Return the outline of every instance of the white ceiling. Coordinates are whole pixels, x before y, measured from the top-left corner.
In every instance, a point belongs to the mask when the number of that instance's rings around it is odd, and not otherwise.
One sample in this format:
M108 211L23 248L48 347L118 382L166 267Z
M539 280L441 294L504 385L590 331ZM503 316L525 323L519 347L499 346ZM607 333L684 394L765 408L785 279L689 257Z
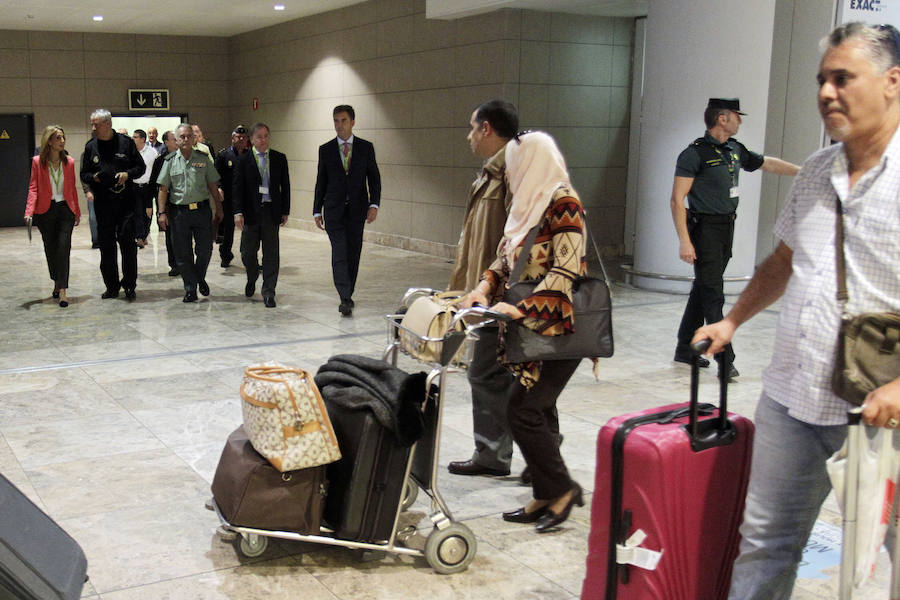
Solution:
M0 0L0 29L17 30L193 35L225 37L360 3L366 0L238 0L234 2L221 0ZM428 0L428 18L453 19L503 8L514 8L613 16L633 16L646 14L647 0ZM277 3L285 4L285 11L276 11L272 8ZM99 14L104 16L103 22L93 22L92 17Z

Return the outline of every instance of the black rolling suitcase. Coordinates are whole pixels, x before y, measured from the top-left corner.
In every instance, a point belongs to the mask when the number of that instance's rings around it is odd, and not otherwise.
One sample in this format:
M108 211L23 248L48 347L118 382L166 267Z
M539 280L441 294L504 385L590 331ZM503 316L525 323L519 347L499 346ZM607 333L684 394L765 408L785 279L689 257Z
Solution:
M325 521L335 532L336 538L364 542L384 541L390 539L405 481L404 476L411 448L399 445L391 432L380 424L370 410L348 410L325 400L326 406L343 458L327 466L329 489L325 510Z
M79 544L9 481L0 474L0 598L13 598L25 600L79 599L86 579L87 560Z

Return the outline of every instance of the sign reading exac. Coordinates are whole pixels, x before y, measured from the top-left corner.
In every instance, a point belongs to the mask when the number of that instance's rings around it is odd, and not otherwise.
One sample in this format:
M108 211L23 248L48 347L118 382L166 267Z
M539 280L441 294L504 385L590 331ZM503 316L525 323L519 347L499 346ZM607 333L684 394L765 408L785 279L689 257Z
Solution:
M133 111L167 111L170 109L169 104L169 89L129 89L129 109Z

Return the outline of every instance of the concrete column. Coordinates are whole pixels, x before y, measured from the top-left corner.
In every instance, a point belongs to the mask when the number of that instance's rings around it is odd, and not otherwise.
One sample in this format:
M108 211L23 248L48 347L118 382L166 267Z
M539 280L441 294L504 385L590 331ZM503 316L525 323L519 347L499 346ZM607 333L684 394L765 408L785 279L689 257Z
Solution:
M753 151L763 153L776 0L651 0L648 11L643 105L641 119L640 161L635 230L634 271L692 278L692 267L678 258L678 244L669 207L676 157L690 142L704 133L703 113L709 97L740 97L743 112L748 113L736 137ZM753 173L741 172L740 195L732 259L725 274L726 278L751 276L755 264L761 178L760 171ZM636 275L633 282L640 287L666 291L687 292L691 280L681 281ZM745 282L726 284L726 293L740 292Z

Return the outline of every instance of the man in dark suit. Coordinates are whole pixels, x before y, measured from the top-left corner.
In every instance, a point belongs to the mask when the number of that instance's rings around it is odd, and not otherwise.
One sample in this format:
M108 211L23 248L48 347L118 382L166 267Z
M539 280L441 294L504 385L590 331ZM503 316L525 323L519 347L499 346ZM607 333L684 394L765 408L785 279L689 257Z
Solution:
M231 136L232 145L220 151L215 160L215 167L221 178L220 183L220 191L223 196L224 217L219 229L218 235L220 246L219 250L222 268L227 268L233 259L232 250L235 226L234 226L232 201L233 177L234 170L240 156L247 151L249 142L247 131L243 125L237 125Z
M152 192L157 204L157 215L159 215L159 203L158 199L159 187L157 180L162 168L165 158L168 154L177 150L177 142L174 131L165 131L162 137L163 143L163 148L154 161L151 171L150 180L149 180ZM167 253L167 259L170 270L167 274L171 277L179 276L180 272L177 266L174 249L172 243L172 238L170 230L161 228L165 236L165 242Z
M285 154L269 149L269 127L262 123L257 123L250 128L251 150L239 156L233 172L232 197L235 226L242 231L240 246L241 257L247 273L246 296L253 297L259 272L257 254L262 243L262 260L263 282L261 290L265 307L276 307L275 292L279 267L279 228L287 222L290 209L290 186L287 160Z
M351 316L354 304L352 297L357 277L365 224L375 222L381 194L381 182L372 142L351 135L355 120L355 111L350 105L339 105L333 110L334 126L338 137L319 147L318 171L314 195L314 217L316 225L327 232L332 248L332 266L334 283L340 297L339 311L345 316Z

